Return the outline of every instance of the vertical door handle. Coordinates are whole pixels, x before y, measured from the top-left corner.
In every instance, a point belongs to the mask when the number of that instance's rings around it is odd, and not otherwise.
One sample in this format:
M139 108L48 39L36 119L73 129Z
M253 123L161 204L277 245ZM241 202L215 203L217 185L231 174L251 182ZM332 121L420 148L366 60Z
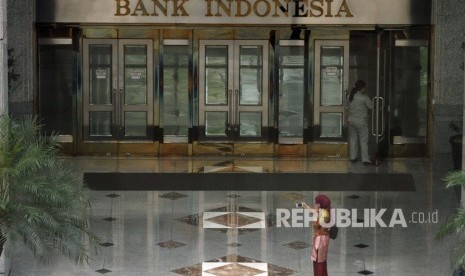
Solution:
M239 131L239 93L238 89L235 89L234 102L235 108L234 112L235 116L235 121L234 123L235 127L235 131Z
M384 108L385 102L383 97L379 97L379 99L381 102L381 127L382 125L381 131L379 135L379 136L383 137L384 135L385 120L384 113Z
M228 113L226 125L226 135L229 135L230 130L231 132L231 127L233 123L232 121L233 115L233 103L232 94L233 94L231 89L229 89L228 92L228 99L227 97L228 105Z
M372 118L371 131L373 136L376 136L374 124L375 118L376 117L375 114L376 104L375 106L375 101L377 97L373 97L372 100Z
M385 102L383 97L373 97L372 102L373 100L372 117L372 135L375 136L380 137L384 136L384 128L385 124L384 111L384 106ZM381 129L380 131L379 121L379 117L381 114Z

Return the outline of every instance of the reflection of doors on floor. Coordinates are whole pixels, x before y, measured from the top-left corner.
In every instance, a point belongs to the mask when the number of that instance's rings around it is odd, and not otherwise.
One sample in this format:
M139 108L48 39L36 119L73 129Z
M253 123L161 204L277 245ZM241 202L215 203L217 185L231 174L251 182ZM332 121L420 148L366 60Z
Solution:
M237 141L262 141L267 139L268 115L268 41L259 41L206 40L200 42L200 56L199 65L200 69L199 96L199 115L200 131L199 136L202 141L230 142Z
M124 40L84 39L83 82L83 142L90 142L153 141L152 127L153 123L153 48L151 40ZM100 152L98 144L102 145L102 151L112 153L115 149L108 145L94 143L92 147L92 151ZM85 144L80 146L85 148Z

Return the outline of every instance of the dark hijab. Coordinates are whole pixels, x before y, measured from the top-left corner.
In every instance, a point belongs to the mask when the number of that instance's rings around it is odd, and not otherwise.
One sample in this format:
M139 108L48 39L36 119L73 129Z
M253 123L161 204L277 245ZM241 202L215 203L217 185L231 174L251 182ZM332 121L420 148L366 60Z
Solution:
M331 202L329 198L325 195L321 194L323 195L319 195L315 198L315 202L320 205L320 208L327 209L329 209L331 206Z

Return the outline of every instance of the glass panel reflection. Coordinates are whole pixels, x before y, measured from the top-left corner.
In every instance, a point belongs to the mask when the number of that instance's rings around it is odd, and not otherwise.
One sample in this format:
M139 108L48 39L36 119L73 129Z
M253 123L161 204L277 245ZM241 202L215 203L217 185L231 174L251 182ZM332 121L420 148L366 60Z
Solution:
M205 51L205 85L206 105L226 105L227 103L228 75L228 46L206 46Z
M125 136L128 137L146 137L147 135L147 119L146 112L125 112L124 117L125 115Z
M395 74L391 108L394 112L390 112L391 116L391 134L395 136L412 137L426 137L427 131L427 107L428 85L428 47L395 47Z
M262 116L261 112L240 112L240 136L243 137L261 137Z
M129 105L142 104L147 104L147 46L143 45L126 45L124 48L125 82L124 86L125 94L125 104Z
M208 136L226 136L227 114L227 112L206 112L205 117L205 135Z
M73 110L73 100L75 96L75 87L74 82L76 63L76 53L73 49L72 45L41 45L39 48L39 62L38 66L39 70L39 105L40 119L43 124L42 130L46 133L57 132L60 134L73 134L73 124L71 123L74 115Z
M164 131L164 136L187 136L188 132L188 46L164 46L163 65L163 109Z
M338 106L342 105L343 86L344 76L343 72L344 60L344 47L323 46L321 49L321 73L320 78L321 88L320 94L321 102L321 106Z
M111 136L111 125L112 119L111 121L112 112L106 111L100 111L96 112L89 112L89 122L90 136Z
M320 121L321 123L321 133L320 137L334 138L338 138L342 137L342 120L343 116L342 113L321 113Z
M280 61L279 78L280 76L279 91L279 133L280 137L303 137L303 131L304 81L304 46L281 46L280 51Z
M96 104L100 105L112 103L112 90L111 85L112 81L112 45L89 45L89 82L90 104Z
M263 61L262 52L262 46L240 46L240 105L261 105L262 97L262 84L263 72L262 65Z

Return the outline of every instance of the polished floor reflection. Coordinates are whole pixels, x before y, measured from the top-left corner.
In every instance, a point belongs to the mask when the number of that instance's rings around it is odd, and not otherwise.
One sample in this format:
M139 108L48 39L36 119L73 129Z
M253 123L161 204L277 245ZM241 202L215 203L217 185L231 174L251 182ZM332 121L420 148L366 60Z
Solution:
M362 215L363 209L387 209L385 216L388 223L394 209L401 209L407 221L407 227L353 227L341 228L337 240L331 240L328 261L329 275L451 275L450 259L454 238L438 241L433 238L440 224L458 205L454 192L445 190L441 179L449 169L449 160L438 158L436 162L426 159L393 159L385 162L379 167L368 166L339 159L259 158L180 158L132 159L91 158L67 158L81 175L88 172L210 173L212 178L219 173L340 173L344 174L367 173L410 173L414 179L415 191L295 191L291 189L284 191L144 191L112 190L91 192L93 208L92 228L102 239L100 249L88 266L80 268L61 258L54 267L44 267L34 262L30 254L19 248L12 260L12 275L141 275L218 275L312 275L310 256L312 229L297 227L293 228L277 227L277 209L292 210L297 201L311 202L316 195L324 193L331 198L333 207L358 210ZM439 222L414 223L423 217L427 217L438 211ZM363 224L365 217L358 215L357 222Z

